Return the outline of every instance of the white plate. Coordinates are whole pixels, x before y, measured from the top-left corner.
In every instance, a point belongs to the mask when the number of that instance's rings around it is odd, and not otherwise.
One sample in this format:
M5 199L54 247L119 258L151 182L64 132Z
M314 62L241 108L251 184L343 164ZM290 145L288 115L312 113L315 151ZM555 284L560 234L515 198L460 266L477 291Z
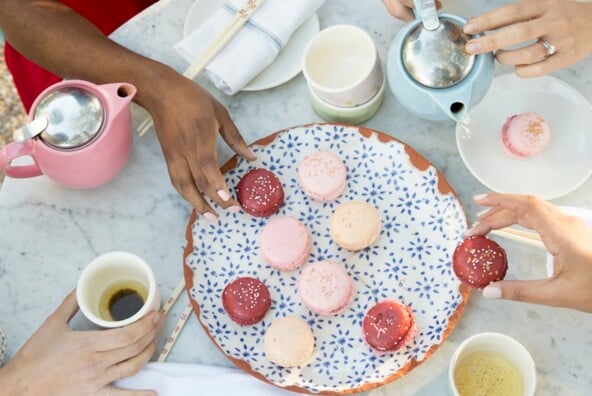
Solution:
M290 39L274 61L248 84L241 91L258 91L272 88L280 85L294 78L302 69L301 60L305 49L309 41L320 31L319 22L317 15L313 14L295 31ZM186 37L195 30L211 16L215 11L224 5L224 0L196 0L194 4L191 8L185 21L184 30L184 37Z
M548 76L532 79L521 79L512 74L505 74L495 78L488 93L479 105L471 111L465 121L457 124L456 131L457 146L462 159L469 170L482 184L494 191L499 192L537 195L545 199L553 199L567 194L582 185L592 173L592 107L583 95L566 83L556 78ZM513 159L503 151L500 141L500 132L503 124L508 117L522 112L536 112L546 120L551 130L551 140L546 150L539 155L526 159Z

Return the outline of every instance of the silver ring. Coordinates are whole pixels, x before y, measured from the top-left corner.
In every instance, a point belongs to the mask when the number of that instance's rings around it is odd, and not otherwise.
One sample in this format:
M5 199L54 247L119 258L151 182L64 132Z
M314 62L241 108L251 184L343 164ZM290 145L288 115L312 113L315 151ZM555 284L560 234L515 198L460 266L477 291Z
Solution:
M556 53L556 49L555 46L550 43L546 40L542 39L538 39L538 41L544 48L546 52L546 56L544 57L549 57L555 54Z

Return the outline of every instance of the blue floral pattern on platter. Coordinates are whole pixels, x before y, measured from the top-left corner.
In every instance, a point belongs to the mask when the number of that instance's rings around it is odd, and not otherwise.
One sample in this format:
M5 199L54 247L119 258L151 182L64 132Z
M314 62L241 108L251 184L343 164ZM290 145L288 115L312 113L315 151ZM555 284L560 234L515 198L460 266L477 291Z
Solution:
M356 292L349 309L337 316L326 317L313 314L300 301L295 287L299 270L283 273L264 264L259 252L259 233L268 220L252 217L244 213L221 212L216 224L199 221L192 223L193 249L184 262L191 270L194 283L189 295L200 308L199 320L225 354L248 363L252 370L261 374L270 382L281 387L297 386L311 393L330 392L348 392L386 383L414 360L421 363L443 341L452 317L464 301L459 282L451 270L452 253L466 230L466 219L460 203L452 193L443 194L438 191L438 172L432 165L422 172L412 164L403 144L396 141L380 142L375 132L366 138L355 127L323 124L292 128L282 132L269 145L252 147L258 158L254 163L239 159L235 168L225 174L228 186L236 186L242 176L252 168L263 167L273 171L283 183L286 200L276 215L292 215L307 225L313 241L309 262L328 259L343 264L354 281ZM396 299L410 306L415 315L419 332L411 344L393 354L381 356L375 354L363 341L361 326L364 315L377 301L388 299ZM354 199L367 201L377 207L383 216L382 232L376 244L360 252L348 252L338 247L330 238L328 227L329 218L336 206ZM299 316L309 323L315 336L315 353L310 363L302 368L286 369L273 364L265 357L263 339L266 329L274 319L286 316ZM344 161L348 170L348 189L334 202L321 203L310 200L298 186L296 174L298 164L305 155L318 150L333 151ZM224 286L239 276L255 276L268 286L272 299L272 306L263 321L253 326L242 327L230 320L223 310L221 296Z

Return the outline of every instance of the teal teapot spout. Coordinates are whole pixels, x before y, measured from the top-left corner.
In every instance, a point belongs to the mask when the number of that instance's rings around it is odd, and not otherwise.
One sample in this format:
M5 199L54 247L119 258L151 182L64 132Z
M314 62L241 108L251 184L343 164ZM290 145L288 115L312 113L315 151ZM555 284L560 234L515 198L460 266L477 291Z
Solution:
M432 120L441 120L452 119L459 122L483 98L493 79L494 63L493 54L470 55L465 52L466 43L472 38L461 31L467 20L457 15L443 13L438 14L433 0L415 0L415 11L416 19L402 28L393 41L388 55L387 72L390 87L398 101L404 108L422 118Z

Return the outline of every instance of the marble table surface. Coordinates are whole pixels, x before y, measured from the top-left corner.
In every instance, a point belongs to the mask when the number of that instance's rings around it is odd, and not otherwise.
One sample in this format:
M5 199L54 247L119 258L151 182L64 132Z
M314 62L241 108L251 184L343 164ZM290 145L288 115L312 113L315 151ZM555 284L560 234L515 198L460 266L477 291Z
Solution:
M142 138L137 138L131 159L123 172L109 185L93 191L75 191L62 188L44 177L21 180L6 178L0 192L0 321L8 339L8 359L16 352L75 285L81 269L95 256L111 250L130 251L146 259L154 268L163 296L168 296L182 276L182 252L185 241L184 234L190 209L170 184L162 154L154 133ZM432 357L403 378L370 393L374 395L437 395L446 393L448 361L456 347L466 338L478 332L497 331L513 336L527 347L536 362L539 395L586 395L592 388L592 315L568 310L502 301L490 301L473 292L460 321L450 337ZM388 91L379 113L364 125L389 133L409 144L435 164L445 175L460 197L471 222L478 209L471 202L471 196L488 191L464 167L456 148L453 122L425 122L406 112ZM304 78L300 75L287 84L264 92L240 93L230 98L214 92L227 107L240 130L249 142L285 127L320 121L309 105ZM193 0L164 0L137 16L113 34L113 38L131 49L169 64L181 71L187 66L172 50L172 45L181 38L184 19ZM389 43L402 25L387 14L380 1L329 0L318 12L322 27L343 23L355 24L369 31L376 41L382 60L386 59ZM169 361L229 366L229 361L212 345L192 315L171 355ZM505 241L511 265L508 277L530 279L544 276L544 253ZM576 87L588 98L592 100L592 60L588 59L555 75ZM468 16L501 5L502 1L453 0L446 2L446 10ZM555 202L559 204L592 207L592 181L588 181L576 191ZM161 336L161 347L188 299L184 294L168 320ZM71 325L78 329L90 328L89 323L78 313ZM230 158L230 151L220 145L219 156L221 162ZM139 122L144 113L140 108L134 108L135 123ZM509 72L498 67L497 73Z

